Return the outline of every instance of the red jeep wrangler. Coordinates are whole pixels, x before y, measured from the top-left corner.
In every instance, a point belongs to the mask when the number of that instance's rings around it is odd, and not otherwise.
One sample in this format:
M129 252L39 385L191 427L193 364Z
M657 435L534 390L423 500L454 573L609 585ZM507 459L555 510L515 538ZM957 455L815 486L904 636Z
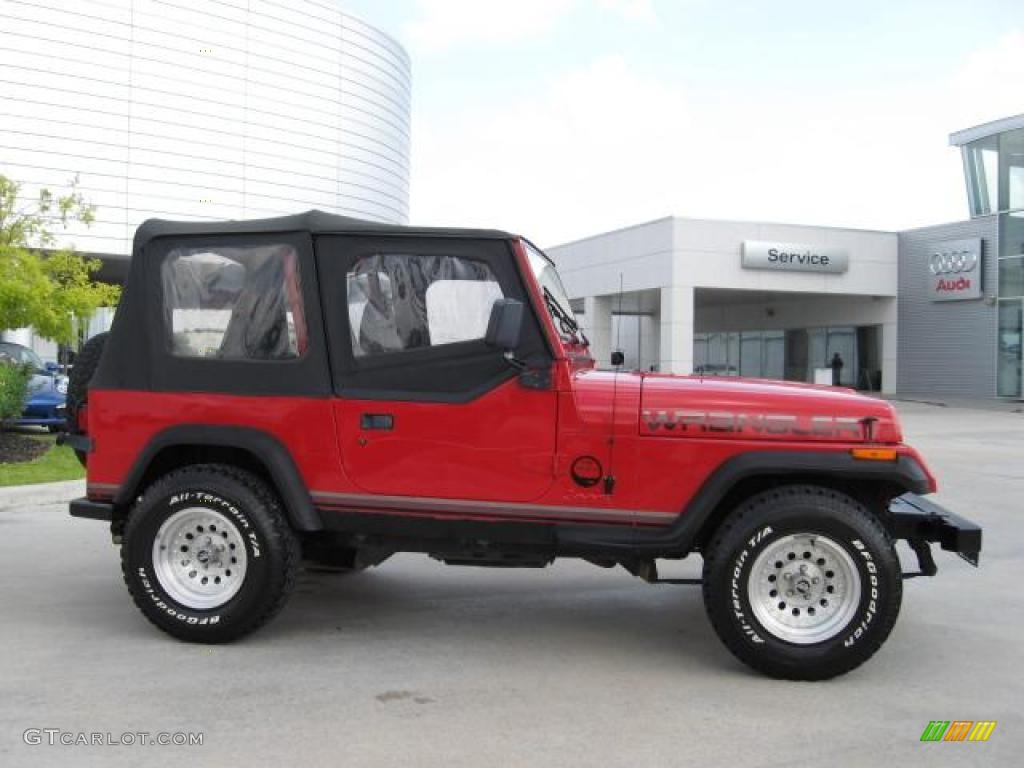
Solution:
M978 564L980 528L922 499L936 484L919 455L905 444L893 406L848 390L788 383L597 371L553 263L527 240L504 232L397 227L312 212L292 217L231 223L144 222L136 234L130 272L111 332L90 341L78 359L69 389L70 442L87 464L87 498L72 502L71 515L110 521L129 592L149 621L178 638L205 643L230 641L257 628L281 610L303 558L351 570L379 564L395 552L422 552L452 565L543 567L558 557L574 557L660 583L655 560L701 554L705 605L717 634L737 657L766 675L817 680L850 671L873 654L889 634L899 611L903 577L935 574L930 541ZM893 543L902 537L917 554L920 574L904 574Z

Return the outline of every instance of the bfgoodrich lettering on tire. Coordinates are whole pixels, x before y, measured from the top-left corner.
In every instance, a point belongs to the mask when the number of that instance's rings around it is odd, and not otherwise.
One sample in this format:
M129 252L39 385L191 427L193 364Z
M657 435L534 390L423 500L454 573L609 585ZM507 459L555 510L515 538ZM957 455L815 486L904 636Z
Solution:
M860 503L845 494L825 487L797 485L781 487L753 496L738 507L716 533L705 554L703 586L706 609L717 634L734 655L753 668L772 677L799 680L820 680L840 675L860 665L874 654L888 636L898 615L902 593L902 571L892 543L879 521Z
M124 580L137 606L152 623L179 639L206 643L227 642L257 629L281 609L294 584L299 558L299 544L288 526L277 499L265 483L253 474L223 465L196 465L170 473L148 487L132 510L125 528L121 554Z

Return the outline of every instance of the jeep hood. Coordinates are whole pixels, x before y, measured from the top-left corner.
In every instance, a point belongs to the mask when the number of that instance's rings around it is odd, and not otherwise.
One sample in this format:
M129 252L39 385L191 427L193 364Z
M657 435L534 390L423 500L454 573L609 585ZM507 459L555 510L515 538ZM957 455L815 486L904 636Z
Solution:
M791 441L901 443L903 437L895 409L887 402L858 394L851 389L767 380L643 374L640 402L640 435L679 438L745 439Z

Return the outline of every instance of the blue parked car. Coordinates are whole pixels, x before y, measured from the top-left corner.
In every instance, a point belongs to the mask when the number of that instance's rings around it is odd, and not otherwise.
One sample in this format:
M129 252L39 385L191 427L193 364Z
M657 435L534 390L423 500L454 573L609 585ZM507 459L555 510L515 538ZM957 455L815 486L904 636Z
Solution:
M33 350L22 345L11 342L0 342L0 360L30 366L33 372L29 382L25 408L20 418L8 423L19 426L43 426L54 432L61 430L65 425L68 378L58 373L56 364L52 363L44 364Z

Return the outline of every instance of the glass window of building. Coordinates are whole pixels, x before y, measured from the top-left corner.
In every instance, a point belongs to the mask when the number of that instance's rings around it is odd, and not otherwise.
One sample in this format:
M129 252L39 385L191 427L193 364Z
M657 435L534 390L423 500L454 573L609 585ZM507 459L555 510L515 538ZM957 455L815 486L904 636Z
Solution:
M998 201L999 161L999 144L997 136L990 136L968 144L963 149L963 156L968 187L969 202L973 216L986 215L994 212Z
M1003 214L1000 221L998 278L1000 298L1014 298L1024 296L1024 213Z
M1010 301L1001 301L999 305L998 356L997 384L999 397L1021 397L1024 393L1022 386L1022 326L1022 301L1019 299Z
M999 287L1000 297L1005 298L1019 297L1024 296L1024 257L1020 256L1009 258L999 259Z
M772 332L765 332L763 339L763 356L762 377L781 380L785 378L785 334L782 330Z
M1024 212L1002 214L1000 222L998 276L1000 298L998 320L997 394L1006 397L1024 397L1024 381L1022 377L1022 297L1024 297Z
M1024 128L1006 132L999 136L999 162L1000 166L999 185L1000 189L999 210L1017 210L1024 209Z
M705 375L736 376L782 380L789 378L800 381L807 380L802 369L792 376L787 373L787 335L785 331L747 331L727 333L722 332L700 333L694 335L694 370Z
M999 257L1010 257L1024 255L1024 213L1018 212L1003 216L1000 222L999 245Z
M694 334L694 370L703 375L726 376L734 376L739 375L739 333L723 333L714 332Z
M785 376L785 333L781 331L759 331L740 333L739 350L739 368L740 376L783 380Z
M762 339L760 334L754 333L742 333L740 337L740 343L739 374L744 377L762 377Z

